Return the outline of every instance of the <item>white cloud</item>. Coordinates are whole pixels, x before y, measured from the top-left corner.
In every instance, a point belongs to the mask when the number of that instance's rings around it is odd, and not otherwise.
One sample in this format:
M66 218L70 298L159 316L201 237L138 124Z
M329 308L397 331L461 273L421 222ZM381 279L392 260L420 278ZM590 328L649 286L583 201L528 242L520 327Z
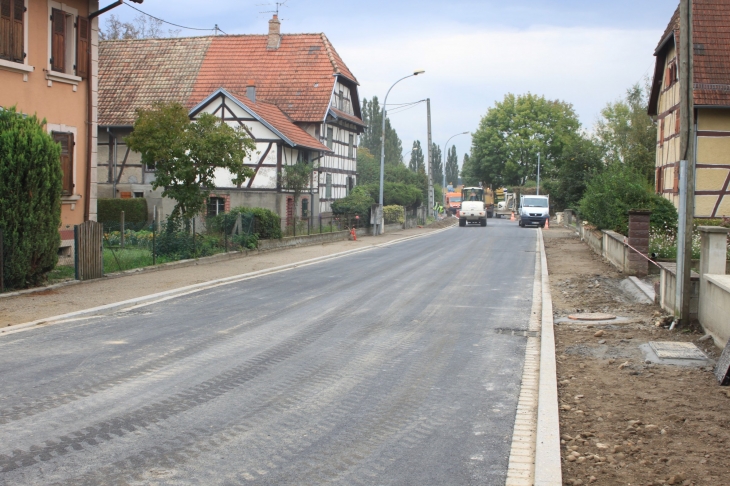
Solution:
M337 35L336 48L361 83L361 96L369 98L375 95L382 99L391 83L417 68L427 69L425 75L403 81L392 91L389 102L401 103L430 97L432 101L433 141L440 144L456 132L475 130L481 117L494 102L503 98L504 94L530 92L573 103L584 126L591 127L604 104L622 96L626 89L652 71L653 52L659 33L653 30L627 30L588 28L535 27L525 30L483 30L453 25L438 31L431 26L422 32L412 31L390 35L381 33L377 38L364 41ZM414 139L426 140L425 105L394 116L392 122L404 141L404 147L409 149ZM461 158L470 143L469 136L454 139Z

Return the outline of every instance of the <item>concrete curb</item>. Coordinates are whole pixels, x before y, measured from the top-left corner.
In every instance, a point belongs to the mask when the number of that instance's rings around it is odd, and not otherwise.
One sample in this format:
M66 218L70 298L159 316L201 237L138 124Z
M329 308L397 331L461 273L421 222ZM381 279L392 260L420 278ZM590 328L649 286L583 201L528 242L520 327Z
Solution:
M405 241L432 235L451 229L454 225L426 233L404 237L389 242L346 251L258 271L209 281L110 304L19 324L0 330L0 337L48 325L76 320L82 317L100 315L121 309L130 310L208 289L293 269L298 267L311 265L357 253L385 247Z
M553 311L547 263L544 246L543 231L539 229L538 234L540 245L542 296L542 306L539 385L537 420L535 466L535 478L534 485L539 486L562 486L562 474L557 381Z

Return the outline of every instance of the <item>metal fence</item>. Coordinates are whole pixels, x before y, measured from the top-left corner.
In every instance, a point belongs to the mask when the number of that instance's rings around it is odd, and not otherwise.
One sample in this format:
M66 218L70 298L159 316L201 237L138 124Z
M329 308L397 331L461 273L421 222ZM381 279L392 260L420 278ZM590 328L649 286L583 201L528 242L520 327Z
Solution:
M357 215L320 215L315 217L303 218L299 217L293 218L289 218L285 227L284 236L303 236L315 234L320 234L348 230L353 227L357 229L364 228L369 226L369 218L364 218Z

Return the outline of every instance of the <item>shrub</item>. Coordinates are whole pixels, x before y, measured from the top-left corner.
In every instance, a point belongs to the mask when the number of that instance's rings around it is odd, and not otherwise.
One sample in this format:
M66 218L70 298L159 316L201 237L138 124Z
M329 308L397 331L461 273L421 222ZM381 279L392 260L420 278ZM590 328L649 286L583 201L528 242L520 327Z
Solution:
M384 219L386 223L404 223L404 209L402 206L393 205L389 206L384 206L383 211Z
M652 208L653 196L644 178L629 167L615 163L589 181L584 195L580 202L580 211L581 217L600 229L612 230L625 235L628 230L628 211L632 209L643 209Z
M651 212L652 211L650 223L652 229L663 231L674 234L676 233L678 222L678 213L673 203L665 198L658 194L652 196Z
M125 211L125 225L130 225L139 228L143 227L148 222L148 208L146 199L142 198L136 198L132 199L97 199L97 221L104 224L105 228L118 228L120 223L120 217L121 211Z
M12 108L0 111L0 227L4 232L4 248L2 258L5 264L4 273L5 285L10 288L21 288L42 283L46 274L54 268L58 259L57 254L60 243L59 229L60 225L62 178L60 159L60 147L45 130L45 120L40 121L34 116L24 117Z
M384 206L395 205L413 208L421 205L424 197L423 193L419 187L411 184L392 182L385 182L383 187L384 191L383 202ZM379 184L370 184L368 185L359 187L365 187L370 194L371 198L376 202L379 198Z
M366 186L356 186L347 197L337 200L332 203L332 210L335 215L358 215L362 220L369 220L369 213L374 200L371 196Z
M255 208L240 206L231 209L228 213L206 218L206 224L210 232L222 234L225 231L230 232L234 226L239 214L242 216L242 233L249 235L256 235L256 241L259 239L278 239L282 238L281 224L281 218L273 211L263 208ZM243 246L250 247L251 240L248 238Z

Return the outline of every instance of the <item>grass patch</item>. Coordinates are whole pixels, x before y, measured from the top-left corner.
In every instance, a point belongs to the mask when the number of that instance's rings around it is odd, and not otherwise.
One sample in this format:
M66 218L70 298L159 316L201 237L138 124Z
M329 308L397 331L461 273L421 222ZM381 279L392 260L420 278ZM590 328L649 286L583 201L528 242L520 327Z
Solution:
M103 263L104 273L113 273L138 268L149 266L153 264L152 252L144 249L132 248L117 249L113 250L104 247L103 254Z
M75 268L72 266L56 266L52 271L47 274L47 279L49 284L52 284L75 279Z

